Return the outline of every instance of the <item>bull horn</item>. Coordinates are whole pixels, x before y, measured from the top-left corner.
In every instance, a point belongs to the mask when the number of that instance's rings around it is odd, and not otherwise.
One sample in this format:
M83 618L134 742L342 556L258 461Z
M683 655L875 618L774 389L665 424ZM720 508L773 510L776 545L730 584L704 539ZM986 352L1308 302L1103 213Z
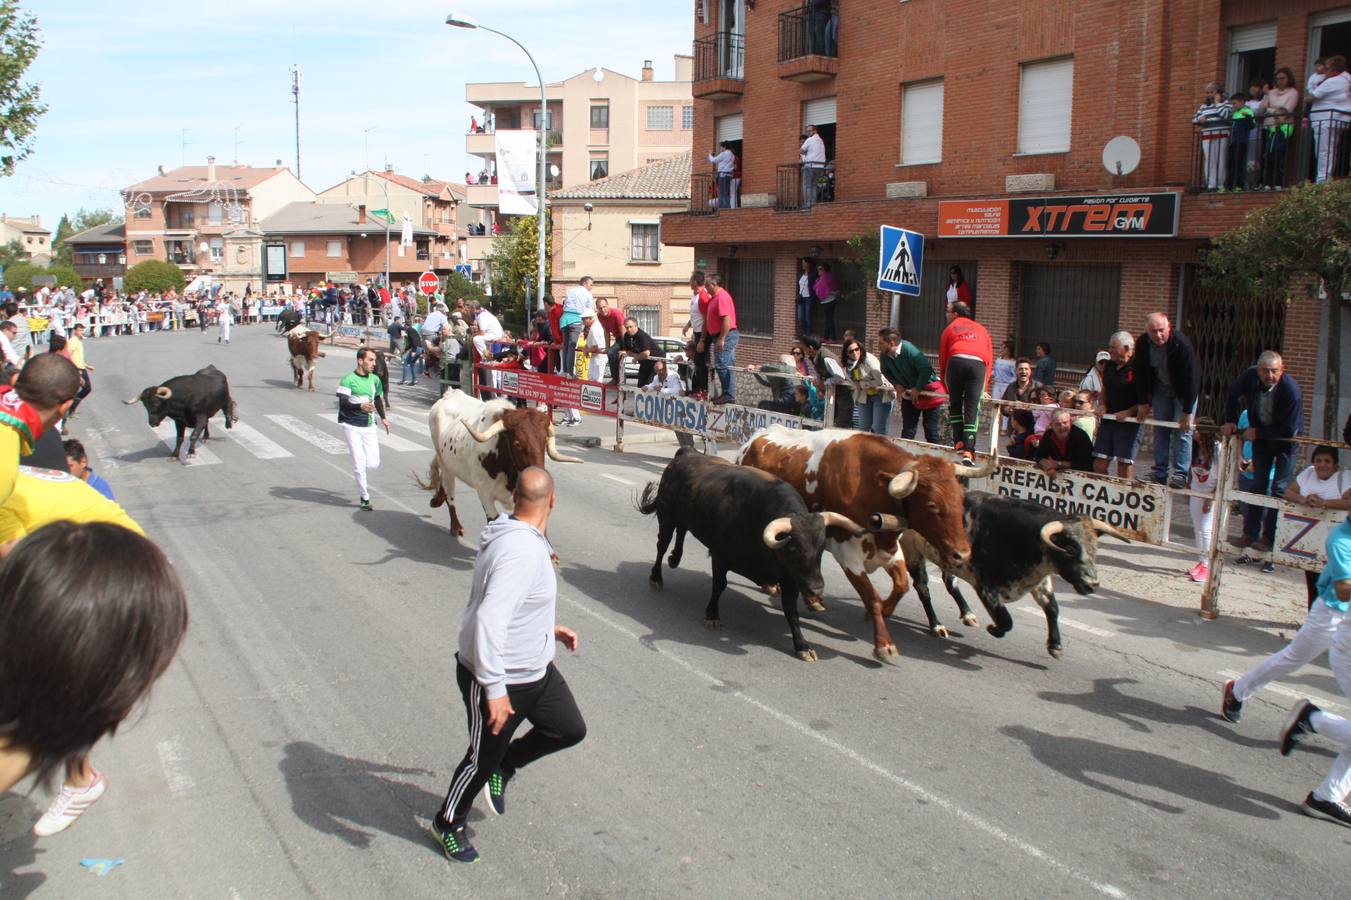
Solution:
M1090 518L1089 523L1094 530L1099 534L1106 534L1115 537L1124 542L1130 542L1131 538L1128 534L1100 519L1094 518Z
M913 493L918 486L918 475L912 470L903 470L893 477L888 483L887 490L890 496L896 499L903 499Z
M836 527L849 531L855 537L868 533L868 529L861 526L846 516L832 511L822 511L820 515L826 527Z
M778 549L788 542L788 536L792 531L792 522L790 517L780 517L767 524L762 534L762 538L767 547L771 549Z
M551 422L548 428L548 437L546 445L546 453L551 460L562 463L584 463L583 459L576 457L563 455L558 450L556 442L555 427Z
M506 427L505 423L502 419L498 419L484 432L479 432L466 420L462 420L462 423L469 434L474 440L480 443L485 443L495 438L503 432Z
M1040 531L1040 539L1050 548L1058 551L1062 549L1052 541L1054 536L1064 531L1065 527L1065 522L1058 520L1054 520L1045 524Z
M155 389L155 393L159 398L167 400L172 396L172 391L169 387L161 386Z
M975 466L956 465L954 474L959 479L975 479L988 477L993 474L996 468L995 458L991 458Z
M881 513L876 513L870 516L868 526L869 530L875 533L884 532L899 532L905 530L905 526L901 522L899 518L895 516Z
M141 398L138 396L131 399L123 401L125 405L134 405L140 402Z

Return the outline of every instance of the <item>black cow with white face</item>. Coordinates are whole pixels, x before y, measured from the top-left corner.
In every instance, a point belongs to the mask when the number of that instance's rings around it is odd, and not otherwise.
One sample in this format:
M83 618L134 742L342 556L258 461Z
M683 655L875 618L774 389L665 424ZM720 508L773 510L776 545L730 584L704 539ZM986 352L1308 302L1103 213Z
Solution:
M187 456L194 455L198 440L209 439L209 419L218 412L224 412L227 430L238 420L226 375L211 364L193 374L174 377L157 386L147 387L136 397L123 402L127 405L142 404L146 410L150 427L156 427L167 418L175 423L178 438L169 460L177 460L183 444L185 432L188 428L192 429Z
M705 614L705 625L715 628L720 624L719 599L727 584L727 572L735 572L759 584L779 584L781 604L791 631L795 652L804 661L816 661L816 654L802 636L796 603L800 594L819 595L824 586L820 567L828 527L838 527L860 536L866 529L844 516L831 512L812 513L794 487L777 477L754 468L737 466L717 457L705 456L691 449L681 449L665 470L660 481L647 484L637 507L644 515L657 514L659 526L657 554L649 579L653 586L662 587L662 559L674 535L675 547L668 561L673 569L679 564L687 531L709 549L713 570L713 589Z
M1029 592L1045 613L1048 627L1047 650L1056 659L1063 655L1052 576L1057 574L1070 583L1078 594L1092 594L1099 584L1096 556L1099 535L1108 534L1128 542L1128 536L1105 522L1088 517L1066 516L1031 500L968 492L964 500L964 515L973 553L966 564L953 566L914 532L906 532L901 541L908 569L935 636L947 636L934 613L929 592L926 559L941 567L943 583L957 603L964 622L973 626L976 620L955 582L955 577L970 582L994 623L986 631L999 639L1014 627L1007 606Z

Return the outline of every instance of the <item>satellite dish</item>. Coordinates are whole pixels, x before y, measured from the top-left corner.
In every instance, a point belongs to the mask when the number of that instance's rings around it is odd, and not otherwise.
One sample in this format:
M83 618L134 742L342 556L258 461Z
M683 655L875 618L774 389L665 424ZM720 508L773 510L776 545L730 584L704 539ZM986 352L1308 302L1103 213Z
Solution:
M604 80L604 73L601 67L596 67L593 74L593 78L595 82L599 83Z
M557 178L560 173L559 167L555 164L551 164L549 167L549 173L552 177Z
M1104 166L1110 174L1117 176L1123 176L1131 174L1138 166L1141 156L1139 144L1132 138L1124 135L1115 137L1108 141L1103 150L1102 160Z

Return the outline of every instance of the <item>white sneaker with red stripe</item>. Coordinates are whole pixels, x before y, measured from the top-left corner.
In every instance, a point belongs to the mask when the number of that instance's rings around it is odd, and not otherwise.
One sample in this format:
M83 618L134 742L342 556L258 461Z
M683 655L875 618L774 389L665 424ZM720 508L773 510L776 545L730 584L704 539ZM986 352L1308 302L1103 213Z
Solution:
M102 796L106 789L106 781L100 772L94 771L94 780L86 788L75 788L65 783L44 814L33 827L33 832L36 836L43 837L54 835L70 827L78 818L85 811Z

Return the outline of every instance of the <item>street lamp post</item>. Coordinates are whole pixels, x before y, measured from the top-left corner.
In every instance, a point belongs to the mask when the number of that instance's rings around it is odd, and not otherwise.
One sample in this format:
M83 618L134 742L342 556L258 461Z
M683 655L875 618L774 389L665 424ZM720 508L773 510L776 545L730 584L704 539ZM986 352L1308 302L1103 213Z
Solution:
M479 24L468 16L452 13L445 20L447 25L460 28L484 30L506 38L523 51L533 67L539 82L540 94L540 116L538 166L536 199L537 203L538 257L536 289L537 309L544 310L544 287L546 283L545 262L546 232L546 165L548 122L545 84L537 64L528 50L518 41L506 33Z

